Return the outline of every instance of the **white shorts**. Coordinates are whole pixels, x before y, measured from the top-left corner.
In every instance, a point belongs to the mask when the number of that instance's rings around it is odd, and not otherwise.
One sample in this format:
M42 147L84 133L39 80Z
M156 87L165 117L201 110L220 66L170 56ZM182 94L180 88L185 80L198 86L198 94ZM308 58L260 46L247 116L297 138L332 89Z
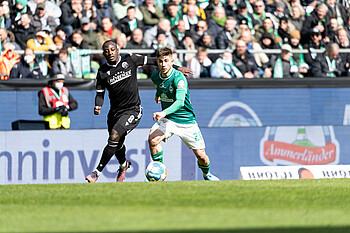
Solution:
M158 130L162 131L165 136L165 141L169 138L174 134L179 136L182 140L188 147L190 149L204 149L205 147L205 143L197 123L193 124L182 124L176 123L166 118L162 118L159 122L160 123L155 123L152 127L151 131L152 130L158 129Z

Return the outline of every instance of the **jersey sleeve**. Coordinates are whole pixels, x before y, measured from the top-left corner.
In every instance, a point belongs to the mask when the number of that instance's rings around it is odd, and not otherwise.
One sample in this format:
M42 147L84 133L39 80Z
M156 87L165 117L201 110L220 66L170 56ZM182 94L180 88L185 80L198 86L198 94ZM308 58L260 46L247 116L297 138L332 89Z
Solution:
M181 72L180 75L177 75L174 81L174 85L176 86L176 99L174 103L170 106L167 108L163 110L168 115L169 115L177 111L182 107L184 106L186 94L187 94L187 88L188 84L186 79L184 75Z
M132 54L131 57L131 59L135 62L136 66L144 66L147 62L147 56L139 55Z
M95 106L102 106L104 101L105 86L103 84L101 77L100 72L97 73L96 82L96 91L95 102Z

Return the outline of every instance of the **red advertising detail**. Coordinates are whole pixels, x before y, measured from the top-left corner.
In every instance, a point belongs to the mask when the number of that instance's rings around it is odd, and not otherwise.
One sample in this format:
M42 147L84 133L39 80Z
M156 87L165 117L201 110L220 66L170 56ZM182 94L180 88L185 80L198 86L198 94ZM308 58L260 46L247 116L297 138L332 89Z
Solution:
M288 161L299 164L308 165L321 165L330 163L335 161L336 155L336 146L332 143L328 143L324 146L320 147L307 147L288 143L275 141L266 141L264 144L264 156L266 159L271 161L275 159L283 160Z

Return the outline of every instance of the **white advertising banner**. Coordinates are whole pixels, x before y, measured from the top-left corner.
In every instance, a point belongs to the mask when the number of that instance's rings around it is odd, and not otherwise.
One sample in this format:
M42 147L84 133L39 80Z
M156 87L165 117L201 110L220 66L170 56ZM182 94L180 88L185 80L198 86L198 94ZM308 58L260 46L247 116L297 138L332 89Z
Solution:
M264 180L287 179L314 179L337 178L350 178L350 165L311 165L309 166L267 166L245 167L240 167L240 172L239 179L244 180Z
M96 167L101 157L102 152L107 142L108 137L108 133L106 129L100 129L98 130L76 130L10 131L0 131L0 184L25 184L70 183L83 183L87 174L91 173ZM125 143L127 150L127 158L131 160L132 164L131 168L127 170L126 182L145 181L144 171L146 166L151 160L147 141L149 129L136 129L127 136ZM172 181L181 180L181 140L177 137L172 137L167 143L162 144L166 158L165 163L167 167L168 171L167 181ZM112 159L108 164L103 171L98 182L115 182L117 171L119 165L114 155Z

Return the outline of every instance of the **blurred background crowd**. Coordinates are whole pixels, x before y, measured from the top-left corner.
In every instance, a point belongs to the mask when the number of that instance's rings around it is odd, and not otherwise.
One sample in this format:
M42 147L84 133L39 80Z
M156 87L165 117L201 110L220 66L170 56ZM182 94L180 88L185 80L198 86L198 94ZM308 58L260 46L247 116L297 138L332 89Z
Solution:
M194 72L193 78L288 78L349 76L350 49L350 0L184 0L28 0L0 0L0 36L1 42L0 73L2 80L17 78L44 78L63 73L67 77L75 77L94 78L98 67L105 62L100 50L104 41L111 39L116 41L122 51L134 50L139 52L143 50L155 50L167 45L177 51L174 58L177 65L186 66ZM139 78L147 78L153 69L147 68L139 69Z

